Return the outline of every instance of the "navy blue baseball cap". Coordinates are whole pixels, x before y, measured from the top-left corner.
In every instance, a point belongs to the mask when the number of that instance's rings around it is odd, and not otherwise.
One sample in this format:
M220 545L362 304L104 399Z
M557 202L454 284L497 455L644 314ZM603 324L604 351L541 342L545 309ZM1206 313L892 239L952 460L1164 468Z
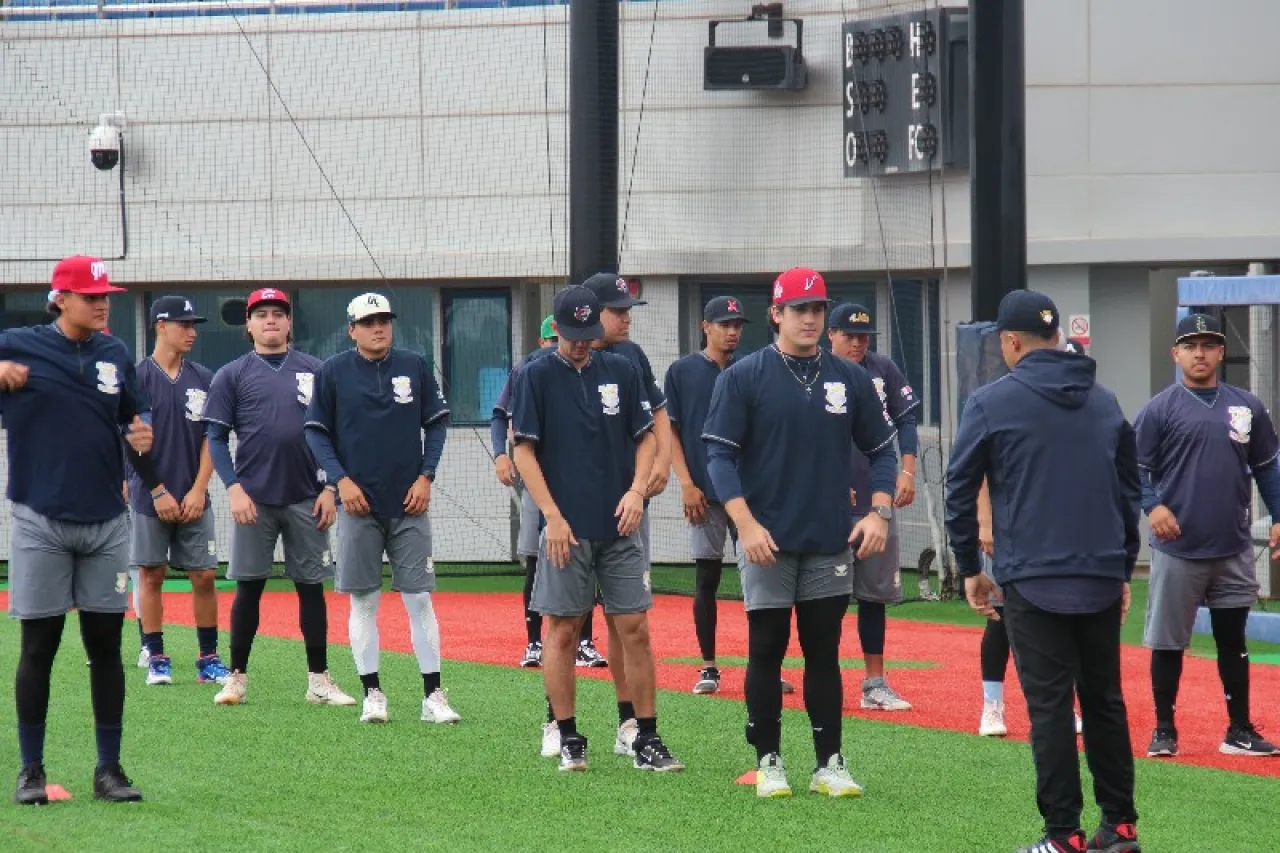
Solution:
M1197 313L1191 314L1179 321L1176 331L1175 343L1179 343L1186 339L1198 337L1216 338L1219 343L1225 343L1226 338L1222 331L1219 321L1212 315Z
M592 290L584 286L570 286L556 294L554 300L553 315L559 337L572 341L586 341L603 339L604 331L600 321L601 307L600 301Z
M878 335L867 307L854 303L844 303L839 305L831 312L828 324L830 329L852 334Z
M735 321L750 322L744 314L740 300L734 297L723 296L711 299L704 307L703 316L704 321L714 323L721 323Z
M205 323L207 318L196 314L193 304L187 297L176 295L168 295L159 297L152 302L150 309L150 322L153 324L159 321Z
M999 304L996 322L997 328L1002 331L1036 334L1047 338L1056 333L1060 325L1060 316L1057 307L1049 297L1039 292L1028 290L1015 290L1006 294Z
M646 301L637 299L632 296L629 285L625 279L615 273L601 272L591 276L583 282L583 286L591 290L599 302L600 308L609 308L622 309L636 306L647 305Z

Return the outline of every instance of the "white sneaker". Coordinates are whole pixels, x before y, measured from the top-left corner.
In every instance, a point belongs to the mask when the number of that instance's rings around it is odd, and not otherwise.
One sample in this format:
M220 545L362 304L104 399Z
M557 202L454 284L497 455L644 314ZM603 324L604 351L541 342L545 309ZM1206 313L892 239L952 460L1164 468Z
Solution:
M543 757L558 757L560 754L560 733L558 725L555 721L550 721L543 726L542 733L542 739L540 755Z
M864 789L852 778L847 769L842 755L838 753L831 756L826 766L815 770L811 778L810 791L826 795L833 798L860 797Z
M447 691L438 687L428 696L423 699L420 721L442 724L458 723L462 718L452 708L449 703Z
M357 704L357 700L343 692L327 671L323 673L308 673L308 690L305 698L307 702L314 704L324 704L342 706L353 706Z
M141 647L137 661L137 668L144 669L149 668L150 656L149 650L145 647Z
M978 732L979 736L994 737L1002 737L1008 734L1004 716L1004 703L999 701L993 701L984 703Z
M638 722L634 717L620 724L618 728L614 748L615 753L619 755L630 756L634 755L634 742L639 733Z
M362 711L359 723L381 724L389 722L387 697L380 689L374 688L367 692L362 704Z
M246 673L236 671L231 673L227 678L221 689L214 697L215 704L222 705L238 705L246 703L247 677Z
M756 783L756 795L760 798L779 798L792 796L792 790L787 780L783 763L780 755L772 753L761 759L757 772Z
M1075 715L1075 730L1077 735L1083 735L1083 723L1081 715L1077 712Z
M891 688L883 678L866 679L863 686L861 702L861 708L868 710L893 711L907 711L912 709L912 705L904 699Z

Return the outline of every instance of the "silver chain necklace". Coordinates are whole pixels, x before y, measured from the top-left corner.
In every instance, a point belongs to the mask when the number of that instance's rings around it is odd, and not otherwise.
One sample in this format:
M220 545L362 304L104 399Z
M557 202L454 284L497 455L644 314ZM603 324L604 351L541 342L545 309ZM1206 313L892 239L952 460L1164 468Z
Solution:
M788 371L793 377L804 389L807 395L812 396L812 387L820 377L821 369L822 348L818 349L817 355L812 363L815 369L813 377L807 379L801 377L807 375L807 365L801 365L802 374L798 374L792 364L796 359L782 352L776 344L771 346L781 358Z

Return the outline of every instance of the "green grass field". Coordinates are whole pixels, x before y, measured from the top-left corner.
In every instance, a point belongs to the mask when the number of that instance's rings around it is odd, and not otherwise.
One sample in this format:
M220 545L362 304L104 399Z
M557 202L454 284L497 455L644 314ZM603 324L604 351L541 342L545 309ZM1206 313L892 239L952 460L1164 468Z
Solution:
M661 728L690 769L681 775L659 777L635 771L610 749L616 717L610 685L591 681L580 684L579 725L593 742L589 774L558 774L554 761L537 757L543 697L539 673L486 665L447 663L445 679L465 723L451 729L416 722L421 683L412 656L384 654L382 683L391 700L392 724L362 728L357 709L316 707L303 703L304 652L298 642L260 637L255 648L248 706L215 708L212 686L195 685L182 661L179 685L146 688L140 671L129 665L124 764L148 799L143 804L110 806L92 801L89 791L94 754L86 672L73 617L56 668L46 756L51 781L68 786L75 800L39 809L0 805L0 850L144 853L151 851L225 851L578 850L810 850L833 846L851 853L1006 851L1037 836L1031 765L1025 744L860 720L846 720L846 752L868 795L857 801L831 801L802 792L813 760L804 715L786 711L784 748L798 796L789 801L756 801L751 788L733 783L753 762L742 735L743 708L733 701L671 693L660 696ZM1145 850L1220 853L1280 850L1280 824L1274 816L1280 781L1140 760L1137 779ZM0 762L18 768L12 704L0 705ZM14 672L17 626L0 622L0 673ZM334 647L334 668L349 691L356 688L346 648ZM191 648L193 631L170 627L166 635L175 648Z

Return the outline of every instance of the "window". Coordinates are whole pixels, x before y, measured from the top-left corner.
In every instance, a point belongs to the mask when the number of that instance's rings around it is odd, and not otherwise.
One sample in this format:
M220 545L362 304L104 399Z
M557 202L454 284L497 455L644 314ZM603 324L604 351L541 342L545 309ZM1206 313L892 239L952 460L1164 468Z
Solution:
M331 288L311 287L302 289L293 294L293 325L294 347L324 360L353 346L348 330L347 305L356 296L372 291L387 297L397 318L394 324L394 346L414 352L425 357L434 370L433 290L423 286L405 286L393 287L378 283L382 285Z
M506 289L465 290L448 288L441 293L444 324L442 356L446 391L453 424L487 424L511 365L511 318L510 292Z
M892 358L902 370L923 405L917 412L917 420L920 424L936 425L939 421L940 383L938 288L936 281L902 280L893 282L890 301L892 306Z
M248 292L242 288L221 288L217 289L189 289L177 292L191 301L197 315L205 317L207 321L197 327L198 333L196 341L189 358L215 372L223 366L244 354L249 348L243 324L233 325L226 323L222 316L222 306L229 300L244 300ZM157 291L143 293L144 314L147 324L145 339L146 345L146 355L153 351L155 343L155 328L150 322L150 309L154 300L165 295L174 295L174 290ZM115 332L115 316L113 312L112 323Z

